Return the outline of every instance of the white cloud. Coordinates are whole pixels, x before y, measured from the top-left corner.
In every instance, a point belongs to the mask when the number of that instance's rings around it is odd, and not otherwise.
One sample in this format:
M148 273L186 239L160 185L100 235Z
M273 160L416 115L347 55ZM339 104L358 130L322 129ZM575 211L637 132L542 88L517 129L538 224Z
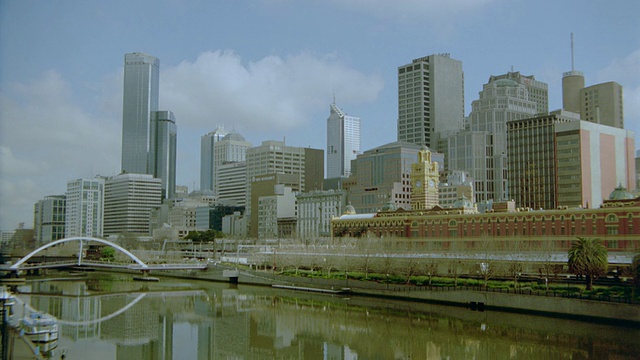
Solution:
M339 61L335 55L315 56L309 53L302 53L284 58L272 55L255 62L243 63L241 58L232 51L203 52L194 62L185 61L176 66L161 69L160 107L175 112L179 126L199 127L209 131L218 124L233 124L237 127L259 131L278 128L284 131L296 129L308 123L315 112L326 107L332 96L332 92L339 94L340 103L344 105L365 103L374 101L383 87L383 79L377 75L367 75L351 68Z
M0 142L0 229L14 229L18 222L33 223L33 204L46 195L64 193L66 189L66 182L75 178L92 176L97 173L108 175L119 170L120 145L119 120L88 112L74 102L74 98L67 82L56 71L48 71L39 79L31 83L19 83L10 85L0 91L0 117L1 121Z

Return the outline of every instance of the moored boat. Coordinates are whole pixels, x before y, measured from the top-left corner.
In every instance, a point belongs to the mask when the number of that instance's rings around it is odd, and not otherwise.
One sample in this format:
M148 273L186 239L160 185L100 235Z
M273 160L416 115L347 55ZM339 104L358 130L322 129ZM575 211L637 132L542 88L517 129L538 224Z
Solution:
M46 343L54 341L58 339L58 322L56 318L46 313L38 312L32 312L21 319L20 327L26 337L27 336L33 343Z

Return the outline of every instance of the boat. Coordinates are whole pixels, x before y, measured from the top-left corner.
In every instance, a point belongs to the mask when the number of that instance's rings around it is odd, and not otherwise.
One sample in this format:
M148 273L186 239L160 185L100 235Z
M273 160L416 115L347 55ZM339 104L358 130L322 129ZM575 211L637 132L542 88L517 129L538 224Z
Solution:
M30 339L34 343L49 343L58 339L58 322L56 318L46 313L40 312L33 312L21 319L20 328L24 335Z

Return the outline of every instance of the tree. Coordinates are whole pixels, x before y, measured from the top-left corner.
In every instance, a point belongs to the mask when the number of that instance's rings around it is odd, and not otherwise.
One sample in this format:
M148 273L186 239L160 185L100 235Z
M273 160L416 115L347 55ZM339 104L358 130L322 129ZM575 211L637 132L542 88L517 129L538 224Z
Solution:
M635 286L640 287L640 254L636 254L633 258L632 265L632 275L634 279L634 282Z
M585 276L586 289L591 291L593 278L605 273L608 265L608 255L605 246L596 238L586 238L578 237L572 244L568 254L568 261L569 271L577 275Z
M110 262L115 260L115 249L110 246L106 246L101 249L101 260L104 261Z

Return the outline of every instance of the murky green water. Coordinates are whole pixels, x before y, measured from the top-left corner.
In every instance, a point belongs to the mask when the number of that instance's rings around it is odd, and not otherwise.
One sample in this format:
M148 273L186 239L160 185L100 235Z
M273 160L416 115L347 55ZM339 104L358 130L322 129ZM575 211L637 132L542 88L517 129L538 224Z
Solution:
M86 278L65 281L29 282L20 288L19 300L25 305L16 305L16 313L35 309L49 313L59 319L60 336L51 355L57 359L64 353L67 359L359 359L640 359L640 329L542 317L493 312L480 312L454 307L354 297L349 298L246 286L233 287L227 284L162 278L158 283L136 282L127 275L96 273Z

